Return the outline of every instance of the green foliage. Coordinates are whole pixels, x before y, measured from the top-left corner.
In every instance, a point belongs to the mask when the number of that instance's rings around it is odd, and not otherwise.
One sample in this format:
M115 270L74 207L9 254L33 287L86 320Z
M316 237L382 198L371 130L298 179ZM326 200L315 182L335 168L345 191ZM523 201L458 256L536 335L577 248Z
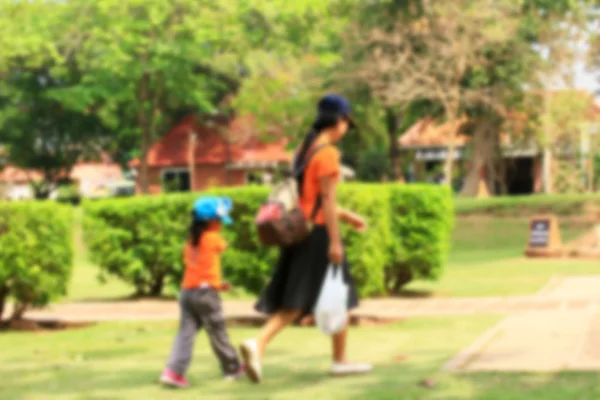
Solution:
M393 242L392 237L390 211L390 186L379 184L350 184L341 186L338 196L340 206L362 215L368 221L369 229L364 234L357 233L348 226L343 226L343 237L345 245L345 250L352 269L352 275L356 282L359 294L363 296L386 294L385 270L392 261L389 250Z
M429 279L434 280L439 278L446 260L449 250L450 237L454 222L454 212L452 195L449 188L441 186L419 184L415 185L392 186L390 195L391 201L392 231L394 240L392 265L388 274L388 287L397 292L405 284L405 280L420 279Z
M120 199L95 200L84 204L85 209L84 232L92 259L100 266L103 274L111 274L134 286L138 295L160 295L165 284L176 284L174 278L182 268L181 255L186 234L186 225L190 207L189 201L177 195L171 196L143 197Z
M389 174L391 168L388 153L385 149L379 148L369 148L361 153L357 170L357 177L359 181L374 182L380 182L385 176Z
M70 203L77 206L80 202L82 197L77 184L62 184L57 189L57 193L56 200L63 203Z
M364 215L371 227L365 234L358 234L347 227L343 227L343 235L349 260L361 295L379 295L387 293L394 280L388 273L409 268L416 278L434 278L438 276L446 255L451 213L450 195L442 188L435 186L402 186L366 184L348 184L340 187L339 200L341 206ZM183 271L181 256L187 233L191 207L198 194L172 194L160 196L102 200L86 203L85 235L93 260L99 264L104 274L114 275L135 287L138 295L160 295L165 285L178 287ZM224 276L234 285L256 294L266 285L278 255L276 249L269 249L260 245L255 226L254 218L258 209L268 196L268 189L259 185L250 187L215 189L208 193L232 197L234 204L233 214L234 226L224 228L223 233L230 245L222 260ZM400 218L392 217L391 206L403 213Z
M79 157L88 155L91 150L94 154L112 133L104 129L96 117L81 110L67 110L52 94L57 90L65 90L81 82L81 73L73 57L71 46L61 42L71 32L66 27L74 22L64 20L64 11L68 6L54 2L29 2L25 3L9 1L0 3L0 24L4 33L0 43L0 120L0 134L2 141L8 148L8 162L21 167L43 171L46 182L54 184L65 170L69 171ZM78 38L69 36L69 42L78 42Z
M28 306L35 305L44 305L58 296L66 294L67 286L71 273L73 251L71 230L72 224L72 212L71 208L52 202L1 202L0 210L0 316L3 303L7 296L15 300L16 306L14 317L19 318Z

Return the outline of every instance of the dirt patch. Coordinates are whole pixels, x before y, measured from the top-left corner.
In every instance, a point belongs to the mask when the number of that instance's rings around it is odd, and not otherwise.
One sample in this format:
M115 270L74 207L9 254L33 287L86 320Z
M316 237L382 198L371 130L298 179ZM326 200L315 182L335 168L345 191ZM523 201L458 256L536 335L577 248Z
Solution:
M58 331L83 328L94 325L96 323L86 322L69 322L57 320L44 320L23 319L19 320L9 320L0 322L0 331L10 331L33 332Z

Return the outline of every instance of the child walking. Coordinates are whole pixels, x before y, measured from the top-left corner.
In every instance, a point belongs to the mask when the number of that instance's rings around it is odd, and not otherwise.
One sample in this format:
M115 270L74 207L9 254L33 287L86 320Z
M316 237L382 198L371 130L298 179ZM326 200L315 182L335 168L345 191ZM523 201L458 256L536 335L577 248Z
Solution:
M232 205L230 198L210 197L201 197L194 205L190 230L190 236L184 251L185 272L181 286L182 290L179 301L180 307L180 326L165 370L160 378L160 382L171 387L184 388L189 386L185 374L190 364L196 335L200 328L204 328L208 334L211 346L220 363L225 379L235 379L243 375L244 371L236 351L231 345L226 328L219 291L228 290L230 285L222 281L221 274L220 257L227 245L219 232L222 224L230 225L232 221L229 216Z

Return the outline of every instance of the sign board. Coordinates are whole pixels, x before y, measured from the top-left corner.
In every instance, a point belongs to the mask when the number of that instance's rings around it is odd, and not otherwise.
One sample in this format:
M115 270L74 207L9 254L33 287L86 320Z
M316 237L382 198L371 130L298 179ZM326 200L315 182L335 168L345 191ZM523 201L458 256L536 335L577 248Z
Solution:
M562 255L563 251L557 217L551 215L531 217L529 227L529 235L528 246L526 251L526 255L532 257L554 257Z
M549 219L535 219L530 222L530 233L529 248L544 248L548 247L550 239L550 226L551 224Z

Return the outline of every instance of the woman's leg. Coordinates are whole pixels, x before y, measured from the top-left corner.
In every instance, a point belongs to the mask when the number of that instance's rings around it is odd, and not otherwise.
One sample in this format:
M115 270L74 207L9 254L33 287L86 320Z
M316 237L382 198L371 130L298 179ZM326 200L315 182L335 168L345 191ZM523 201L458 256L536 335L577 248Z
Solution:
M301 310L280 310L271 316L262 328L257 338L257 348L259 357L262 359L266 346L272 339L275 336L285 327L291 323L301 315Z
M340 332L332 336L332 357L333 359L332 374L338 376L361 374L371 371L372 366L368 364L360 364L347 362L346 351L348 331L348 323L345 328Z
M343 364L341 363L346 363L346 347L348 328L347 324L346 327L340 332L332 336L332 354L333 362Z
M241 346L240 350L244 360L246 372L248 376L253 382L257 383L261 381L262 373L262 358L267 345L284 327L288 325L301 315L301 310L280 310L271 316L262 328L257 339L246 340Z

